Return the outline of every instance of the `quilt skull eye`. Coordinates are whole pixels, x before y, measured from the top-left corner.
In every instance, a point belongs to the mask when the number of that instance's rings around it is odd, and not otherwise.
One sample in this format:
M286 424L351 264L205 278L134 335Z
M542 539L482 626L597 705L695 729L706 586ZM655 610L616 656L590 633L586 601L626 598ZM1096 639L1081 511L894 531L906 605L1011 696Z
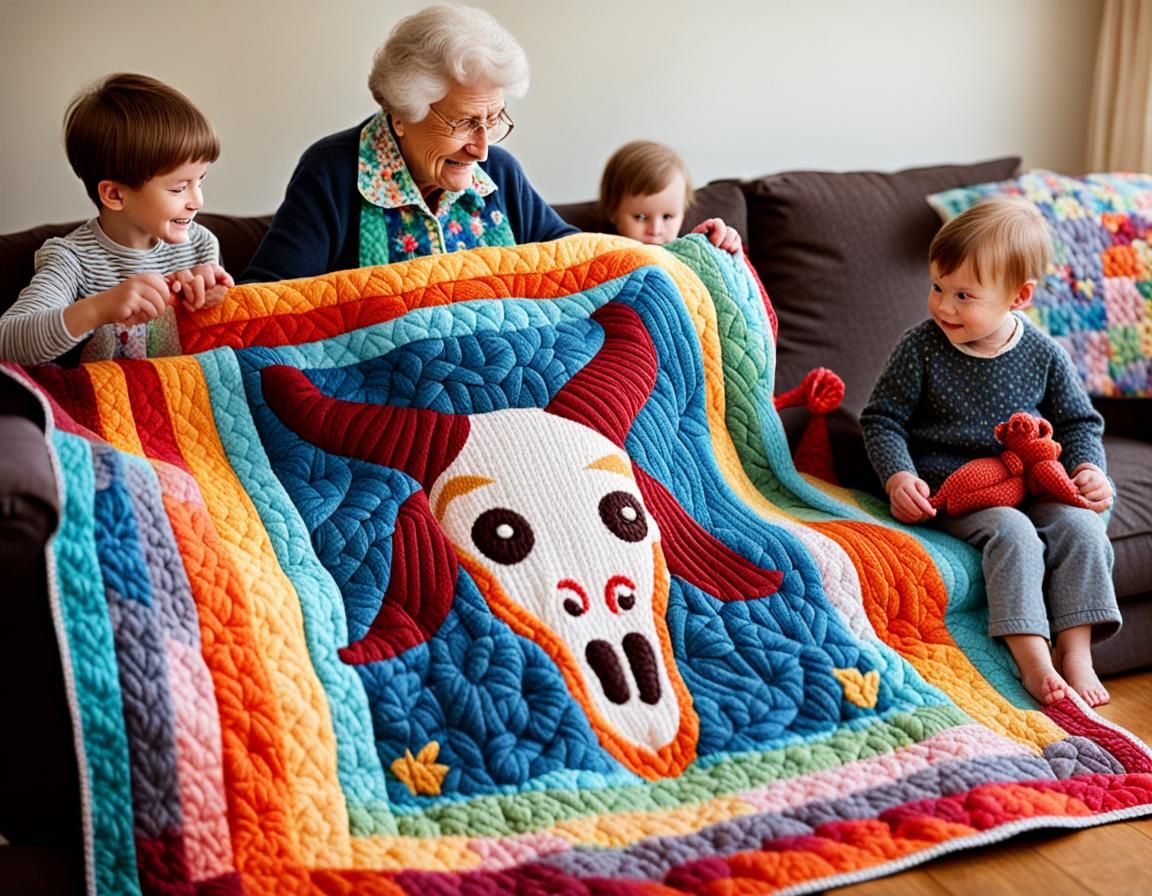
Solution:
M492 508L479 516L473 524L471 532L472 539L477 548L487 557L497 563L504 565L514 565L525 559L534 547L534 536L531 526L523 516L507 508Z
M615 491L604 496L599 503L599 512L604 525L615 535L625 542L638 542L646 537L648 529L645 512L637 497L623 491Z

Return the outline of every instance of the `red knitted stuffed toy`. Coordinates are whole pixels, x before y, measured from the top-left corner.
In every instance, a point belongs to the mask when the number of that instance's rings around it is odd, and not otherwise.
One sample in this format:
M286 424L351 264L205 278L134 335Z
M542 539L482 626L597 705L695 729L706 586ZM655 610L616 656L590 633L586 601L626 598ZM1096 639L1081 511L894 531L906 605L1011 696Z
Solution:
M1023 412L1012 414L1008 421L995 426L995 437L1006 449L998 456L970 461L951 474L929 500L931 505L955 516L994 506L1017 506L1028 495L1048 497L1070 505L1088 507L1088 502L1081 496L1058 459L1062 447L1051 438L1053 430L1050 422Z

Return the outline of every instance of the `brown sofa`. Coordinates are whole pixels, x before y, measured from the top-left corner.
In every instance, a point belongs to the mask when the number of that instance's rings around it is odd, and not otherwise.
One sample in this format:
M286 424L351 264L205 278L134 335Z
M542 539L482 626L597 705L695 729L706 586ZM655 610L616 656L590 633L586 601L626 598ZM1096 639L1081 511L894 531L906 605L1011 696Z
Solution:
M812 367L828 366L840 373L846 382L846 399L830 421L837 476L843 484L878 490L864 456L856 420L896 337L925 315L927 247L940 222L923 197L938 190L1011 177L1020 160L1007 158L972 165L931 167L897 172L788 172L746 181L715 181L702 188L685 224L686 230L707 217L722 216L742 233L750 258L773 301L779 320L777 391L795 386ZM14 845L0 848L0 891L27 894L80 892L83 886L77 774L63 684L47 597L44 546L56 523L57 506L50 460L44 448L40 408L0 375L0 554L7 583L0 618L0 704L8 733L0 739L0 833ZM1148 400L1100 402L1107 421L1106 450L1120 496L1108 528L1116 552L1115 582L1126 621L1120 635L1098 646L1097 665L1105 675L1152 664L1152 429L1147 425ZM46 237L70 231L73 223L0 236L0 311L9 306L32 273L33 253ZM199 220L219 235L226 268L241 272L271 218L204 215ZM583 230L604 230L593 202L556 206L565 218ZM786 426L798 436L804 411L785 411Z

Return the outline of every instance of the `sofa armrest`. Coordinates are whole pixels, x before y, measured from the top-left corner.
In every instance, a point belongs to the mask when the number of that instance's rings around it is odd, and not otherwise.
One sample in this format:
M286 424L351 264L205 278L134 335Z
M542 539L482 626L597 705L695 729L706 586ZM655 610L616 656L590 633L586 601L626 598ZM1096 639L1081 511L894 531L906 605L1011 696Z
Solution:
M0 847L0 893L17 894L21 896L83 896L87 893L85 882L83 856L78 846L74 849L65 849L57 847L29 847L8 845Z
M15 846L66 848L73 856L80 842L79 792L76 762L59 650L47 592L47 544L57 526L60 508L54 471L43 427L41 407L13 380L0 375L0 539L0 567L4 572L4 587L0 591L0 705L6 732L0 740L0 833Z
M42 547L54 530L59 512L59 502L55 480L41 422L23 414L0 413L0 444L5 448L0 454L0 522L5 528L18 527L23 528L30 527L32 536L39 539Z

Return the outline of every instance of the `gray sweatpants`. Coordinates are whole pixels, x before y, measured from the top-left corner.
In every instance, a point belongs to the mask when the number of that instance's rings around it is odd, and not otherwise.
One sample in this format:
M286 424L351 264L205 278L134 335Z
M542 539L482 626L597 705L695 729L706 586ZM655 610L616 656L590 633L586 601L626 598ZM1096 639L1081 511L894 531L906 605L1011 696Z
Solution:
M989 634L994 637L1016 634L1035 634L1051 640L1052 634L1085 624L1094 626L1092 639L1099 640L1118 632L1121 620L1112 580L1113 551L1106 533L1105 517L1093 511L1044 500L1017 508L1005 507L988 508L955 518L944 515L935 518L938 526L981 550L989 607Z

